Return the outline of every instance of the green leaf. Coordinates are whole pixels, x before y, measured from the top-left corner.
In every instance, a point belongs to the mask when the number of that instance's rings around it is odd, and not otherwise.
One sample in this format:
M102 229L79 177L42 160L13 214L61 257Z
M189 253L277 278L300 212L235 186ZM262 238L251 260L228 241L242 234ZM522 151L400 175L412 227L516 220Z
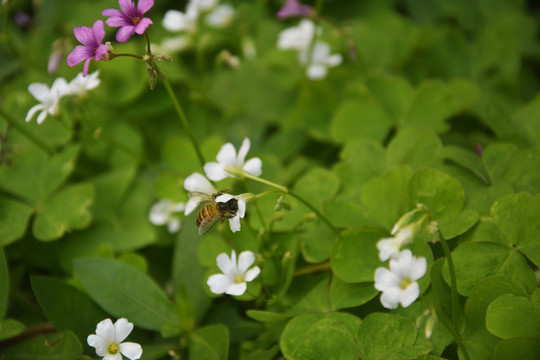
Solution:
M224 325L212 325L199 329L192 333L189 339L189 359L227 360L228 359L229 341L229 331Z
M486 314L486 328L494 335L504 339L519 337L529 337L540 338L540 310L530 302L526 297L522 297L511 294L506 294L497 298L488 306Z
M200 172L200 164L196 153L189 139L185 137L173 137L163 144L161 151L164 160L168 166L180 175L186 177L194 172Z
M34 276L30 278L33 291L40 306L43 310L49 321L54 325L56 329L61 331L66 330L72 331L82 343L85 343L88 335L94 333L97 324L108 316L105 312L94 303L86 294L58 279L40 276Z
M0 247L0 322L3 320L6 313L8 303L9 289L10 286L8 268L4 251L2 247Z
M501 341L496 348L493 360L512 360L516 359L525 360L537 360L540 353L540 341L536 338L512 338Z
M329 298L332 310L335 311L346 308L353 308L364 304L379 294L379 291L373 286L373 282L357 283L348 283L341 280L336 276L334 276L331 281L329 293Z
M513 194L500 199L494 203L491 209L491 216L505 235L506 245L510 247L518 242L518 237L522 222L522 219L525 214L527 205L531 199L531 195L526 193L522 193L518 194Z
M519 229L517 244L517 248L530 260L538 267L540 266L540 223L538 220L538 214L540 214L540 195L536 195L528 202L521 218L521 225Z
M440 138L435 134L427 129L411 126L400 130L390 142L387 149L387 161L389 165L395 165L400 164L407 165L415 169L436 165L442 163L442 151L443 147Z
M281 349L285 357L290 360L299 359L305 360L312 359L358 359L358 354L354 335L361 322L360 319L352 315L344 313L312 313L298 316L290 320L283 331L280 342Z
M384 141L393 123L392 119L389 115L373 97L369 96L363 96L352 100L345 100L336 111L331 121L330 132L333 140L337 142L345 142L351 139L359 137L368 139L372 139L380 142Z
M520 152L518 148L515 144L495 143L495 144L488 146L484 151L482 155L482 159L493 183L500 183L504 178L510 166L515 160L516 154Z
M90 297L108 312L117 317L125 317L141 328L158 331L166 327L180 327L175 309L167 297L151 278L133 267L117 261L106 259L79 259L74 261L74 270Z
M340 185L339 177L334 173L322 168L317 167L312 169L299 179L296 183L294 188L295 192L319 209L321 209L323 201L334 197L338 190Z
M527 294L521 284L512 278L505 276L491 276L479 282L471 291L465 305L465 314L468 326L467 332L473 333L478 330L485 328L486 311L489 304L498 297L505 294L512 294L518 296L526 296Z
M358 330L357 337L357 341L360 351L360 356L363 360L406 359L416 359L418 356L427 354L431 349L428 343L416 343L417 337L417 331L414 323L412 320L397 315L381 313L371 313L363 321Z
M443 153L445 158L455 163L473 174L486 183L489 183L489 175L484 167L481 157L473 151L469 151L457 146L445 146Z
M29 206L21 202L7 199L0 199L0 243L5 246L22 237L26 230L30 217L34 210Z
M425 205L430 211L434 219L449 218L455 217L461 210L465 202L465 196L464 191L460 183L452 177L442 172L431 169L423 169L416 171L411 180L407 193L407 199L406 203L409 209L413 209L420 203Z
M12 338L20 334L26 329L25 325L13 319L4 319L0 324L0 341L1 341Z
M527 150L521 152L514 157L504 177L504 180L511 184L516 192L521 191L529 192L534 195L540 193L540 171L531 171L531 169L536 169L540 168L540 147L536 148Z
M378 255L378 251L376 247L376 243L387 234L379 230L364 228L351 228L341 233L334 247L331 257L331 265L335 275L344 281L352 283L367 282L373 282L375 269L381 265Z
M329 311L328 291L330 278L328 271L315 277L310 277L308 286L304 286L298 293L299 297L290 308L289 313L298 314L316 312L324 312ZM299 278L298 281L308 282L308 278Z
M5 350L2 354L2 358L8 360L33 360L37 359L44 360L65 360L76 359L83 354L81 345L73 333L67 331L54 334L40 336L17 344Z
M299 238L301 242L301 248L304 259L308 262L313 263L320 263L327 260L330 256L336 237L335 233L329 228L327 224L323 223L319 218L305 226L306 232L300 235Z
M463 234L477 223L479 216L477 212L473 210L468 209L463 211L456 216L448 218L438 219L438 226L441 233L445 239L451 239L458 236Z
M254 310L248 310L247 312L246 310L246 315L251 318L260 322L283 322L289 320L294 315L276 313L268 311Z
M3 167L0 176L0 187L11 193L15 194L28 201L39 206L47 197L51 193L63 183L73 170L75 165L75 161L79 151L79 146L71 146L66 148L63 152L56 154L52 157L48 157L38 149L29 146L23 148L18 152L16 161L10 166Z
M54 240L62 236L65 232L76 229L81 229L89 225L91 219L91 215L88 209L92 203L94 195L94 189L92 185L83 183L66 187L61 190L53 196L50 200L46 202L42 209L37 215L33 225L33 233L39 240L46 241Z
M505 275L511 277L519 282L525 289L530 290L535 286L535 278L532 270L521 255L516 252L510 250L504 246L495 243L479 242L468 242L460 245L452 252L455 268L458 290L460 294L468 296L473 288L482 280L487 277L493 275ZM443 272L446 281L449 283L449 276L447 264L445 264Z
M393 227L394 223L402 216L404 212L411 209L404 209L404 195L409 184L412 174L411 170L404 166L400 166L391 168L380 176L374 179L364 186L362 190L362 202L369 210L372 217L377 220L378 224L389 230Z
M388 113L395 119L400 119L406 111L408 105L411 99L414 94L414 90L404 77L375 74L367 79L367 84L371 92Z

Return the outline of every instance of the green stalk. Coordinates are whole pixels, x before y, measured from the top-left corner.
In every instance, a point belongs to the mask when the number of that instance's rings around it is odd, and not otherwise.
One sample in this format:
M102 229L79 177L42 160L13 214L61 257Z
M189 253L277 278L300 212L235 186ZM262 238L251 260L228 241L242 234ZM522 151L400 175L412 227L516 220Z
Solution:
M178 101L170 84L166 78L161 79L172 101L176 111L182 123L182 124L192 143L192 145L196 153L202 169L204 167L205 161L203 157L202 153L197 143L188 121Z
M44 142L33 134L27 129L13 119L2 110L0 108L0 115L12 126L16 129L28 139L37 146L43 150L49 155L53 155L55 151Z
M270 181L250 174L242 170L229 167L225 170L233 174L236 174L250 179L273 187L278 189L284 193L289 195L295 198L301 202L311 210L337 235L340 233L338 229L316 208L310 203L299 195L294 192L283 186Z
M458 304L457 284L455 272L455 268L453 262L452 256L448 245L446 240L441 236L440 238L442 247L445 254L447 260L450 277L451 287L452 317L452 332L456 341L456 342L463 352L464 356L468 360L469 358L468 352L461 341L461 336L460 338L457 320L458 310L457 308Z

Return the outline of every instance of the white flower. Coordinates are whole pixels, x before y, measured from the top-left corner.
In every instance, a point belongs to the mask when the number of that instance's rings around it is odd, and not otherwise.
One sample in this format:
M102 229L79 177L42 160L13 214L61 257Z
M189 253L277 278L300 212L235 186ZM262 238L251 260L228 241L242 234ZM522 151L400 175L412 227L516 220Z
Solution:
M256 265L253 269L248 270L255 260L255 256L253 252L247 251L240 253L237 265L235 252L233 249L231 257L230 259L225 252L217 256L217 265L224 274L216 274L209 277L207 283L213 293L218 294L226 293L227 294L237 296L241 295L247 290L247 283L253 280L260 274L260 269Z
M244 218L246 209L246 203L245 199L241 196L235 196L228 194L223 194L215 198L215 202L226 203L231 199L236 199L238 203L238 209L234 217L229 219L230 228L233 233L241 230L240 218Z
M97 324L96 330L96 334L89 335L87 339L88 345L94 347L97 355L103 357L104 360L121 360L122 358L121 354L132 360L140 359L142 355L142 348L138 343L126 342L122 343L123 340L130 334L133 329L133 324L129 322L124 317L116 321L113 326L111 319L106 319Z
M330 47L326 42L320 41L316 41L312 49L305 49L298 54L300 64L307 65L307 74L308 78L315 80L324 78L327 74L329 67L334 67L340 65L342 61L342 56L339 54L330 54Z
M210 162L205 164L204 167L205 172L208 178L213 181L218 181L228 177L235 177L235 176L226 171L226 167L234 167L239 168L252 175L259 176L262 172L262 161L258 158L252 158L245 162L245 158L250 147L250 139L245 138L237 154L234 146L230 142L223 145L217 156L217 162Z
M68 88L66 94L73 94L83 96L90 90L94 89L100 84L100 80L98 77L100 71L95 71L95 72L84 77L82 72L77 75L68 85Z
M379 259L384 262L390 258L396 258L400 253L402 247L408 244L412 241L414 233L414 229L416 224L412 224L408 226L399 230L395 236L387 238L383 238L378 241L376 245L379 251Z
M185 13L177 10L170 10L166 12L163 20L162 24L166 30L173 32L184 31L194 32L197 28L197 21L199 13L196 8L188 5Z
M181 221L179 217L174 214L185 210L185 203L174 203L168 200L160 200L152 206L150 210L149 217L150 222L154 224L159 226L167 224L169 233L174 233L179 230L181 225Z
M193 173L184 180L184 188L190 192L190 198L185 208L184 213L185 215L189 215L198 205L198 204L207 198L203 195L211 196L219 191L200 173Z
M427 262L425 258L415 258L410 250L405 250L400 253L398 257L390 260L390 270L382 267L376 269L374 278L375 282L375 288L382 292L380 300L382 304L385 308L392 309L397 308L399 303L404 307L408 307L417 299L420 294L419 284L415 281L419 279L426 273L427 267Z
M65 78L56 78L50 89L46 84L40 83L33 83L28 86L28 90L36 100L40 101L41 103L34 106L28 111L25 121L29 122L37 111L41 110L41 113L38 115L37 122L39 124L43 123L48 113L54 116L59 115L59 102L62 96L66 95L69 88Z
M233 18L235 13L234 9L231 5L226 4L220 5L215 8L211 13L206 16L205 20L208 25L212 27L219 28L224 28L228 26L231 22Z
M299 26L288 28L280 32L277 46L281 49L292 49L300 51L307 51L309 48L317 29L315 25L311 20L307 19L300 20Z
M169 37L163 38L161 44L151 44L152 52L157 53L164 55L171 55L187 48L190 46L190 40L188 36L176 36L174 37Z
M189 4L188 2L188 7L191 6L202 12L208 11L214 8L218 2L220 0L190 0Z

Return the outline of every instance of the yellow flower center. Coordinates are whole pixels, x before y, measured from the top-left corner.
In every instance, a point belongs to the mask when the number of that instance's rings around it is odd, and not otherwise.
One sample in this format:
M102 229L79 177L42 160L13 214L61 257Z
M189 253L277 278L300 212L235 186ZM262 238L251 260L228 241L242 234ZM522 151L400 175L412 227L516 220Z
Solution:
M412 282L414 282L409 279L403 279L401 283L401 287L403 290L407 288L411 283L412 285Z
M137 25L141 20L141 18L139 17L135 17L133 18L132 18L134 26L135 25Z
M244 278L243 274L237 274L234 279L234 283L237 284L245 282L245 278Z
M108 346L107 350L109 354L114 355L118 353L119 349L117 344L112 344Z

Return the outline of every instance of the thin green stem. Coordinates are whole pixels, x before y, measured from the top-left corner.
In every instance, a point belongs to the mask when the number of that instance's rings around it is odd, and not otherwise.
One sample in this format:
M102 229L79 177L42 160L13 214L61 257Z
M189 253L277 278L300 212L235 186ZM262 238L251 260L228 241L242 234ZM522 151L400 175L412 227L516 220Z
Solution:
M446 257L449 271L450 275L451 289L452 313L452 325L454 338L456 342L462 351L466 360L470 359L468 353L463 343L459 334L458 323L457 319L458 311L458 303L457 284L455 272L455 268L453 262L452 256L448 245L446 240L441 236L440 238L442 247Z
M188 121L172 88L169 82L166 78L163 78L163 83L172 101L176 111L182 123L182 124L192 143L192 145L197 155L199 161L202 168L204 168L205 161L203 157L202 153L197 143Z
M294 192L283 186L270 181L250 174L242 170L238 170L230 167L225 170L232 173L237 173L248 178L273 187L295 198L301 202L306 206L312 210L322 221L326 223L331 230L337 235L340 233L338 229L316 208L310 203L302 197Z
M299 195L289 190L288 194L301 202L313 211L322 221L326 223L329 228L337 235L339 235L340 231L329 221L327 217L323 215L320 211L307 201Z
M12 126L16 129L28 139L37 146L46 152L50 155L54 154L54 150L48 145L40 139L33 134L27 129L13 119L2 110L0 108L0 115Z

